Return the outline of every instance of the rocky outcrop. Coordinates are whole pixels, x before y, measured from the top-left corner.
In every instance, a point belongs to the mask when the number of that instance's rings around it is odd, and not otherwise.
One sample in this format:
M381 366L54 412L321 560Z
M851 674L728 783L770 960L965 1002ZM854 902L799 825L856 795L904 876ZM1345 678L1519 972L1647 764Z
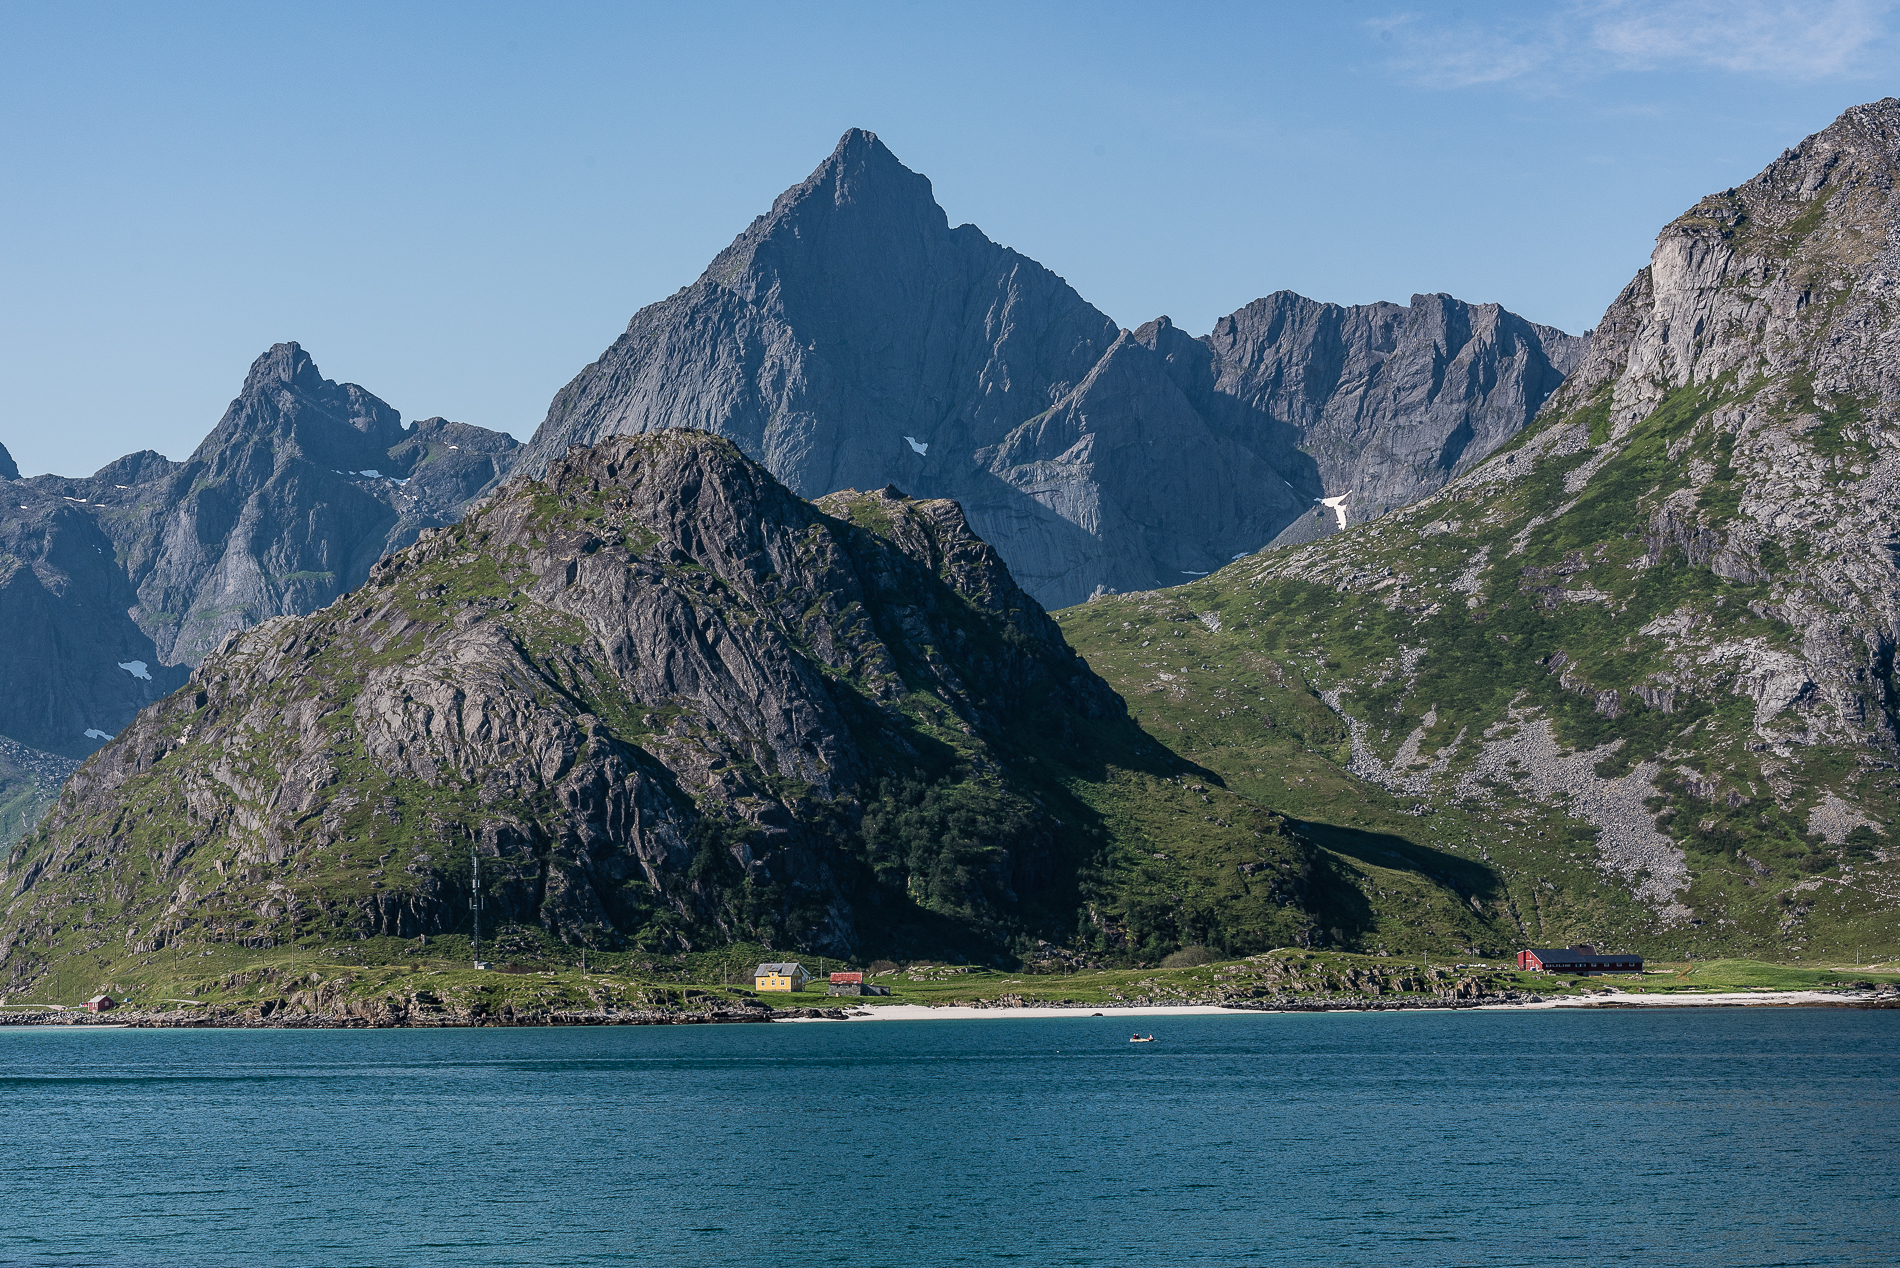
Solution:
M45 476L10 480L0 511L0 633L11 653L0 662L0 736L66 758L83 757L182 681L193 665L232 630L317 609L363 581L374 561L414 540L421 529L453 521L472 497L510 470L518 445L510 436L437 418L404 428L395 410L358 386L327 381L297 344L281 344L259 358L222 420L188 460L176 463L148 450L125 456L87 478ZM0 771L0 805L16 786Z
M1543 466L1590 454L1565 494L1589 493L1598 471L1642 441L1637 432L1666 418L1668 455L1682 463L1675 482L1654 489L1640 509L1645 550L1637 568L1689 566L1766 592L1745 611L1768 628L1696 605L1659 615L1646 634L1671 648L1678 665L1650 688L1745 695L1755 703L1747 729L1777 747L1869 743L1900 756L1893 660L1900 616L1900 367L1892 294L1900 253L1900 98L1849 109L1836 123L1788 151L1751 181L1705 199L1662 231L1650 264L1615 300L1588 357L1551 406L1550 424L1525 459ZM1593 407L1603 415L1594 432L1582 416Z
M20 473L15 461L3 445L0 445L0 480L14 481L20 479Z
M1490 306L1473 307L1441 295L1347 310L1281 294L1248 306L1196 341L1164 319L1124 332L1053 273L966 225L951 227L924 177L904 167L874 135L853 129L809 179L783 194L688 288L635 314L624 335L558 394L524 456L525 470L540 471L572 444L681 426L724 434L803 495L894 482L923 496L956 498L1029 592L1050 607L1071 604L1102 590L1148 589L1207 573L1310 519L1317 499L1344 494L1354 519L1426 494L1524 427L1584 343Z
M227 637L182 690L147 710L70 779L57 807L0 871L19 901L0 924L0 968L22 982L104 929L141 955L172 946L317 934L412 938L465 926L475 866L488 923L527 925L577 945L685 947L740 938L844 954L870 941L996 949L1032 923L1074 924L1061 902L1093 848L1087 835L1041 807L1060 792L1053 760L1096 744L1141 744L1122 706L949 502L843 491L815 506L799 499L723 439L670 431L569 451L537 482L518 479L456 526L425 531L415 545L374 566L365 586L305 618L278 617ZM1045 766L1019 755L1030 736Z

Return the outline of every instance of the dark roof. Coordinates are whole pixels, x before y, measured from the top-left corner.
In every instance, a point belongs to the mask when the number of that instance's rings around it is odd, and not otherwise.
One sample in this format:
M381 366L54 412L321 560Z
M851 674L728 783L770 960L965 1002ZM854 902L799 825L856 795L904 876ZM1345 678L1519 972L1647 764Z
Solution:
M1534 955L1541 961L1580 961L1641 963L1643 958L1639 955L1579 951L1572 948L1529 948L1528 953Z
M755 977L766 976L772 974L794 975L807 972L802 965L796 962L760 963L755 971Z

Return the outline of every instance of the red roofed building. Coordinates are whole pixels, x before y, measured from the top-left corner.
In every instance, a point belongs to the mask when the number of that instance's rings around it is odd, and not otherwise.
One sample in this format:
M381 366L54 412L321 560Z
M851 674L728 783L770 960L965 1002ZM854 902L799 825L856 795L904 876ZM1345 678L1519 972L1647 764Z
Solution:
M1566 948L1525 949L1517 954L1518 969L1530 971L1577 973L1608 972L1642 972L1644 962L1641 956L1602 953L1588 943Z

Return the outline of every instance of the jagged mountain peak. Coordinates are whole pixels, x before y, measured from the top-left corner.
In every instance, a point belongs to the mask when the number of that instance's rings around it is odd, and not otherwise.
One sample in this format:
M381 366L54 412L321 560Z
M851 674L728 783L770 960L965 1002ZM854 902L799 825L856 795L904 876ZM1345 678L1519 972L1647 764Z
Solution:
M1397 305L1342 310L1283 292L1246 310L1281 308L1294 319L1230 319L1200 344L1163 318L1126 333L1052 271L964 225L951 228L925 177L905 167L873 134L853 129L805 181L785 192L722 252L693 286L637 312L619 340L557 395L521 459L524 471L541 471L570 445L611 435L690 426L728 436L801 495L895 483L926 496L956 498L1029 592L1055 607L1107 590L1147 589L1206 572L1274 540L1323 494L1345 492L1355 521L1418 497L1520 430L1562 376L1582 342L1490 307L1445 336L1468 307L1446 297L1421 301L1417 314ZM1407 320L1426 333L1392 356Z
M241 395L256 395L276 387L295 387L301 381L306 390L319 389L325 382L311 355L293 340L273 345L255 359L247 373Z
M242 390L188 462L218 464L225 452L265 444L275 448L287 440L314 463L346 472L381 464L389 448L401 442L405 433L398 411L360 386L325 379L310 354L294 342L275 344L252 363Z
M12 481L20 479L20 472L15 461L4 445L0 445L0 479Z
M1582 358L1590 341L1529 321L1494 304L1473 305L1441 293L1415 294L1409 304L1336 305L1280 290L1223 317L1202 341L1213 355L1218 393L1297 430L1327 495L1343 498L1347 522L1364 522L1410 502L1479 461L1521 430ZM1309 539L1316 524L1310 518L1290 524L1283 544Z

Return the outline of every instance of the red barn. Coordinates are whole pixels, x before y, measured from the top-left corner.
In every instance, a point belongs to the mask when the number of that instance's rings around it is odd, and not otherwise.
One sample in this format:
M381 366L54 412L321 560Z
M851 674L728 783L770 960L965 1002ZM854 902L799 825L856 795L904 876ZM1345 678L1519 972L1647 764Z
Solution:
M862 972L834 972L829 975L829 982L834 985L853 984L861 984L865 978Z
M1625 955L1602 953L1588 943L1566 948L1526 949L1517 954L1518 969L1530 971L1578 973L1607 972L1642 972L1644 962L1640 955Z
M86 1007L89 1012L97 1013L116 1008L116 1003L109 995L101 994L89 999L86 1003Z

